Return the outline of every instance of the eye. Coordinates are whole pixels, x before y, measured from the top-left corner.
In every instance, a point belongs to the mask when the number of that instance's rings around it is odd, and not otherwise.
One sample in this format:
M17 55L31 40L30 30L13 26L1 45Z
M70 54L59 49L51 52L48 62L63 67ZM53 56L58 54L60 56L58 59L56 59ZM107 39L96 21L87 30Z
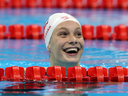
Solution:
M59 36L64 37L65 37L69 34L66 32L61 32L60 31Z
M76 32L75 36L76 35L78 37L82 37L82 32Z

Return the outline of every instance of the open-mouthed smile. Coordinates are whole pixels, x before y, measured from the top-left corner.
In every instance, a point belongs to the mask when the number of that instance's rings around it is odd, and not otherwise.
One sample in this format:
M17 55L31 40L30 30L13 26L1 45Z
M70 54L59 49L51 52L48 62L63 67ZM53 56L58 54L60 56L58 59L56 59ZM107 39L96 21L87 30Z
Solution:
M75 47L70 47L63 50L63 51L68 54L68 55L73 56L77 55L80 49L81 48Z

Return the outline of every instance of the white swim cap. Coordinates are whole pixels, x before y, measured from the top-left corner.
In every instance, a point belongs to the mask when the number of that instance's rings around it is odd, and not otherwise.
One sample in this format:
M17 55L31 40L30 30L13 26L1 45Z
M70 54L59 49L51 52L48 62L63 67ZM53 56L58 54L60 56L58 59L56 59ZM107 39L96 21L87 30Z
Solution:
M51 38L53 32L56 27L56 26L65 21L72 21L76 22L81 26L77 19L70 15L66 13L56 13L52 15L51 15L48 20L45 26L44 34L44 38L46 46L47 47Z

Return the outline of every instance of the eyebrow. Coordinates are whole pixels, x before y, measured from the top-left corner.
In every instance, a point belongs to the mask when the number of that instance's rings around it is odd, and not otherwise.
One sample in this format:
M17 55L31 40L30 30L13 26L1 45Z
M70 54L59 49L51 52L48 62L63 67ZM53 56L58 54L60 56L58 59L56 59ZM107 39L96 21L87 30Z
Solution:
M63 27L61 27L58 31L62 29L69 31L67 28ZM81 29L82 28L78 27L74 30L76 30L80 29L81 31Z
M82 28L78 27L74 30L80 29L81 31L81 29Z

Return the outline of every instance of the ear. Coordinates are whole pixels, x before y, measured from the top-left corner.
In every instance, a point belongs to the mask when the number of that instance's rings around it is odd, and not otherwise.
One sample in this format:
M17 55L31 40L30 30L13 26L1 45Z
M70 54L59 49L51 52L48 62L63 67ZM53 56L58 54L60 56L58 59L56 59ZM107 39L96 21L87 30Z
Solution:
M48 51L50 52L50 45L48 43L47 50Z

